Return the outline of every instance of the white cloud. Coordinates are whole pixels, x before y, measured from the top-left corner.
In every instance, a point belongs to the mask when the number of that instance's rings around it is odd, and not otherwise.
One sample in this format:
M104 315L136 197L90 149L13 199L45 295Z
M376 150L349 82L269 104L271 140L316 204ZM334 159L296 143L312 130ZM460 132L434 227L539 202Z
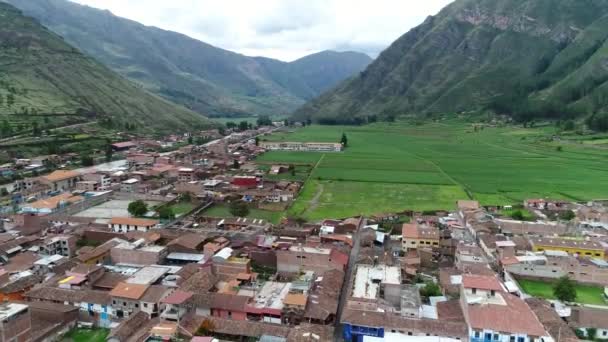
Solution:
M398 37L420 23L429 15L433 15L453 0L265 0L261 1L233 0L71 0L79 3L111 11L118 16L125 17L145 24L183 33L216 46L249 55L263 56L285 60L292 60L311 53L327 49L362 51L374 57Z

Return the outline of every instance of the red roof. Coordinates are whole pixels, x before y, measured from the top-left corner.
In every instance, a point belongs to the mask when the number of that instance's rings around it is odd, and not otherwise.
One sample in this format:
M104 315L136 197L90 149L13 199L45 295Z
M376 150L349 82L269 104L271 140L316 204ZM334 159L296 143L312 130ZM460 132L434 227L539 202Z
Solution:
M462 283L465 288L472 288L484 290L488 290L503 291L503 288L499 280L494 276L478 275L468 274L463 276Z
M178 305L183 303L192 297L193 293L179 290L176 290L166 297L161 301L162 303L169 304Z
M127 148L136 146L136 144L130 141L126 141L128 142L120 142L112 144L113 147L118 148Z
M525 334L537 337L548 335L543 326L527 304L521 299L511 294L503 293L502 295L507 305L484 304L486 305L474 304L468 305L468 322L472 329L486 329L511 334Z
M344 253L339 250L335 248L332 248L330 254L330 258L331 262L339 264L344 266L348 264L349 256L348 254Z
M416 224L405 223L402 227L402 237L405 238L410 238L417 239L418 237L418 230Z

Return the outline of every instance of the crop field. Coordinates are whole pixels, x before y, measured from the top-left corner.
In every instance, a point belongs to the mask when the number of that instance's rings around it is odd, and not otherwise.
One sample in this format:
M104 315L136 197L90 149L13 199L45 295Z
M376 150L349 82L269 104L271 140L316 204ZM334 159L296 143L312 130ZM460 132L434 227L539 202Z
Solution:
M310 166L311 172L301 195L288 213L312 219L411 210L453 209L456 200L472 198L488 205L518 204L525 198L542 197L581 200L608 198L608 151L579 144L562 144L551 140L547 129L498 128L487 127L478 131L463 123L434 123L417 126L400 123L357 126L310 126L291 133L279 133L263 139L275 141L311 141L338 142L343 132L348 136L348 147L341 153L270 152L257 159L265 164L276 162Z

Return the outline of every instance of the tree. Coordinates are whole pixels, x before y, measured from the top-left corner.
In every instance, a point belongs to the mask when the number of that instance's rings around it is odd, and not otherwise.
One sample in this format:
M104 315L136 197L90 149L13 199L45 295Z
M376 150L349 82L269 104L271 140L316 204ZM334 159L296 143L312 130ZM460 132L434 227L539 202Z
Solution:
M170 220L175 219L176 216L174 212L171 207L165 206L163 206L158 212L160 219L166 220Z
M0 128L0 135L4 137L11 135L13 131L12 128L12 127L8 121L7 119L3 120L2 125Z
M114 151L112 146L111 141L107 140L106 145L105 154L105 158L106 162L108 162L112 161L112 159Z
M592 340L592 341L596 339L597 331L597 329L592 327L588 328L586 330L587 339Z
M425 287L420 289L420 294L424 297L442 296L442 293L440 288L435 282L429 281L425 283Z
M0 196L5 197L3 196L8 196L9 192L8 191L5 187L1 187L3 188L0 188Z
M262 116L258 117L257 121L256 121L258 126L272 126L272 120L267 116Z
M259 146L259 138L257 135L255 138L255 145L258 146Z
M284 126L289 126L289 121L290 120L286 119L284 121Z
M190 137L189 135L187 141L189 145L192 145L194 141L193 138L194 137L190 135Z
M249 215L250 211L248 206L246 202L240 201L235 201L230 204L229 210L232 215L238 217L245 217Z
M341 139L341 141L340 141L344 147L347 147L348 143L348 139L345 133L343 133Z
M569 221L575 218L576 216L576 214L571 210L568 210L560 212L559 217L562 220Z
M563 276L558 279L553 289L553 293L555 297L561 301L566 302L572 302L576 299L577 295L576 290L576 283L567 276Z
M6 97L6 103L8 107L12 107L13 106L15 102L15 98L13 94L12 93L8 93Z
M94 164L94 160L92 156L88 155L81 155L81 165L86 167L93 166Z
M223 126L220 126L218 129L218 133L223 136L226 134L225 129Z
M238 160L234 160L233 163L232 168L235 169L239 169L240 167L239 161Z
M192 196L190 192L186 192L181 195L180 201L185 202L191 202L192 200Z
M563 126L564 130L569 131L571 131L575 129L575 124L573 120L567 120L564 124Z
M248 122L246 121L241 121L238 126L239 131L244 131L248 130L249 126Z
M37 121L34 121L32 124L32 135L37 137L41 135L41 130Z
M133 216L137 217L142 216L146 214L148 210L147 204L143 201L142 200L139 200L129 203L128 208L128 212Z
M291 175L294 176L295 176L296 172L295 166L292 164L290 164L288 169Z
M229 129L233 129L237 127L237 124L235 122L229 121L230 122L226 122L226 127Z
M556 149L556 151L561 152L563 151L563 147L561 146L557 146Z

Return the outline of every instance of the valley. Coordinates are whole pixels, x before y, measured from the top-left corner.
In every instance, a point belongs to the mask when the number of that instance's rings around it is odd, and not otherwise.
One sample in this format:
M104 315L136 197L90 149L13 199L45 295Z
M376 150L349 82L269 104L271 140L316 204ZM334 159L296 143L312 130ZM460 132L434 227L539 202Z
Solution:
M311 126L298 129L291 133L282 133L263 138L264 140L338 142L343 131L348 136L348 146L343 152L331 153L293 152L271 151L258 158L258 162L272 162L294 164L317 165L312 171L299 198L289 211L290 215L313 219L398 212L406 210L425 211L452 209L458 199L467 198L478 200L482 205L507 205L518 204L526 198L554 198L580 201L603 198L608 190L608 173L603 165L608 161L608 151L589 147L590 144L551 140L554 127L530 128L476 126L455 121L417 125L408 122L380 123L364 126Z

